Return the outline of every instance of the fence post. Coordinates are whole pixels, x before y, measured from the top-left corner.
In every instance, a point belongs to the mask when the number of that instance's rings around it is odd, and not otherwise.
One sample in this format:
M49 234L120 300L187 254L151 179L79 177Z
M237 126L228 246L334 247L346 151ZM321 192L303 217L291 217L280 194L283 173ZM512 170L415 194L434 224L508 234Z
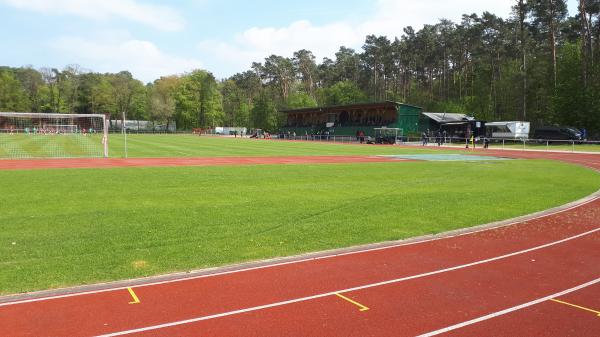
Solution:
M575 152L575 143L573 139L572 144L572 152Z
M546 144L547 146L546 147L547 153L549 150L549 142L547 139Z

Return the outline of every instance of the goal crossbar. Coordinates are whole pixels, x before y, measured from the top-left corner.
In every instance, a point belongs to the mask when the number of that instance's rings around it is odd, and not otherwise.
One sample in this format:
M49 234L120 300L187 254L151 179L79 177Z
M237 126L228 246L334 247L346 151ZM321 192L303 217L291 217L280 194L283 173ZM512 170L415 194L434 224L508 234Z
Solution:
M20 117L31 118L53 118L57 117L66 118L82 118L91 117L102 118L105 122L106 116L102 114L74 114L52 113L35 113L13 112L0 112L0 117L16 117L16 116Z

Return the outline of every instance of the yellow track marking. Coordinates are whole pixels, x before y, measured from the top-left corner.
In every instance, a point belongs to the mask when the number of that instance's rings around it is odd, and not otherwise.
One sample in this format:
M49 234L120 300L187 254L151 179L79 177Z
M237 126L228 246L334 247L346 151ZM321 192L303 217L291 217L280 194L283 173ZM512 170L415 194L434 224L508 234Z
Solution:
M128 303L130 304L137 304L141 303L139 299L135 293L132 288L127 288L130 294L133 299L133 301L131 302Z
M369 308L353 300L338 293L335 294L335 295L355 305L359 307L361 309L358 311L365 311L369 310Z
M555 299L551 299L551 301L552 301L566 305L573 307L590 312L594 313L598 316L600 317L600 311L593 310L588 308L577 305L559 300Z

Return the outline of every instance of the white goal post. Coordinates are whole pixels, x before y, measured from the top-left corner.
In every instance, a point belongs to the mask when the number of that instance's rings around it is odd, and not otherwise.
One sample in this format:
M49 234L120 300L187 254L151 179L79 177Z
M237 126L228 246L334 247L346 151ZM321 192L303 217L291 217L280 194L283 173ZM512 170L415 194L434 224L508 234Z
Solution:
M108 157L108 128L106 115L100 114L71 114L0 112L0 159L43 158L72 158L95 157Z

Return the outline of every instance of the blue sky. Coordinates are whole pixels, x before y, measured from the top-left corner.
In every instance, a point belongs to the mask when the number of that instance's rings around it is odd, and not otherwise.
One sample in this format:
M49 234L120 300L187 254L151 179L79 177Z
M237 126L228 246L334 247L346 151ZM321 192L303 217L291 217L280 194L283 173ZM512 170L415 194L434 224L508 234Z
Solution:
M369 1L347 0L308 0L292 2L260 0L251 1L209 0L159 1L155 0L0 0L0 46L0 65L62 68L69 64L77 64L86 69L103 72L131 71L136 78L149 82L161 76L186 72L196 68L208 69L221 79L248 69L253 61L260 61L271 54L290 56L298 49L309 49L320 59L331 56L343 45L359 50L367 34L387 35L392 38L401 34L403 27L410 25L417 28L443 17L458 21L463 13L480 13L486 10L504 17L509 15L512 0L377 0ZM567 0L572 14L576 9L576 0Z

